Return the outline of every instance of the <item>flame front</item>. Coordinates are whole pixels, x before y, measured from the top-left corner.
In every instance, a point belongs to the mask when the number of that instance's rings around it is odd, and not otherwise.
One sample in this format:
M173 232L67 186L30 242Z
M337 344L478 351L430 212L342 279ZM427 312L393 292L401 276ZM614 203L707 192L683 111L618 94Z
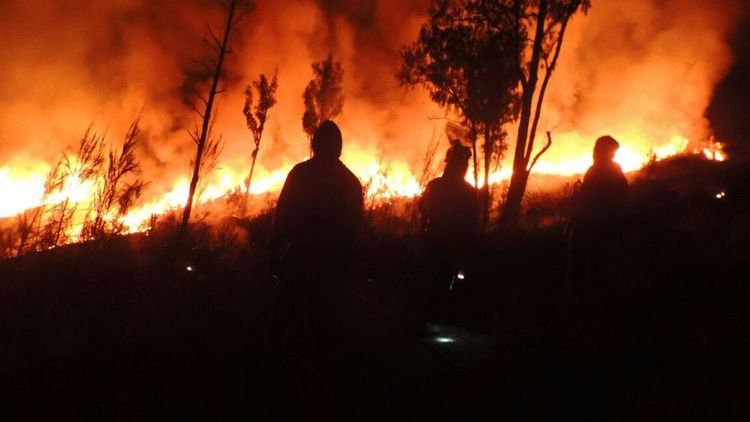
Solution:
M0 218L12 216L20 213L27 209L40 206L44 197L44 185L46 169L36 173L16 172L7 167L0 167L0 197L5 199L0 204Z
M203 2L130 2L126 5L101 2L87 8L62 7L54 0L8 0L7 13L0 14L0 39L12 39L0 56L0 92L5 99L0 105L0 220L34 209L69 202L80 210L69 235L73 240L100 184L71 176L57 192L45 196L45 179L61 150L67 150L90 124L107 133L112 144L134 116L140 114L145 140L138 152L147 186L139 202L123 216L106 216L121 221L130 232L146 229L152 216L183 208L187 198L189 169L194 147L184 131L192 127L195 117L184 103L185 88L195 83L183 65L201 55L200 45L206 22L221 21ZM278 192L293 164L306 159L309 149L300 122L304 107L301 96L311 76L310 64L331 52L344 65L344 112L336 119L344 135L344 161L361 180L371 198L412 197L421 193L425 152L430 141L441 140L431 171L438 174L446 144L444 131L446 113L433 104L422 90L404 91L392 75L399 66L398 49L414 40L426 18L427 4L392 0L357 1L325 2L284 2L260 0L235 38L234 52L227 64L226 93L220 97L215 127L223 133L225 147L216 170L206 177L196 201L205 204L242 190L249 169L250 137L241 112L245 85L259 74L279 69L278 103L270 112L250 193L256 195ZM591 163L591 150L596 137L609 133L622 144L616 158L625 171L635 171L649 162L682 153L696 153L714 161L727 159L720 143L710 142L711 131L703 113L732 59L726 40L745 7L741 0L721 0L721 7L699 0L633 1L596 0L588 15L573 18L546 96L538 132L551 131L554 143L533 169L535 173L569 176L583 173ZM489 178L491 184L503 183L511 174L515 129L509 126L506 158ZM537 147L546 141L538 135Z
M45 167L41 164L36 173L15 173L7 167L0 168L0 194L11 200L3 202L0 217L11 217L29 209L68 201L84 212L92 206L91 202L97 187L93 181L81 182L75 174L69 177L60 191L44 196ZM345 154L343 160L363 182L367 196L382 200L397 197L414 197L422 192L418 177L407 163L397 161L386 164L365 155ZM626 140L616 155L616 161L627 171L638 170L652 159L659 160L686 152L702 155L707 159L721 161L727 159L719 143L712 143L692 150L688 150L689 140L676 136L667 143L645 153L632 146L646 144L635 142L629 145ZM109 215L108 219L116 219L125 225L129 233L146 230L152 216L158 216L184 207L188 198L189 180L184 176L175 181L169 191L136 207L121 217ZM233 169L223 166L210 176L211 181L200 192L196 203L201 204L219 199L233 192L245 193L244 181L245 169ZM536 173L566 176L580 175L593 163L589 152L559 161L540 160L535 169ZM250 195L260 195L277 192L281 188L292 163L277 170L260 176L251 184ZM509 179L511 175L510 164L507 162L489 176L490 184L497 184ZM72 240L77 240L76 229L80 229L81 221L80 216L68 231ZM574 134L566 134L559 137L568 142L573 142ZM468 171L466 181L473 183L472 172Z

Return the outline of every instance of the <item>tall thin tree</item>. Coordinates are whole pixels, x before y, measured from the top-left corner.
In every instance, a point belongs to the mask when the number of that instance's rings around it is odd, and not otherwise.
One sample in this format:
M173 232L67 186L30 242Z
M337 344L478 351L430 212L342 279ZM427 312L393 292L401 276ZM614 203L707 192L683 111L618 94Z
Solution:
M212 57L204 64L212 70L212 78L207 98L198 94L199 99L203 106L201 111L195 104L191 104L192 108L201 119L200 130L190 134L197 147L193 167L192 177L190 182L187 201L183 212L180 233L180 240L184 239L187 232L195 195L201 172L203 155L210 139L213 110L217 95L225 91L218 87L223 76L223 71L226 57L230 52L229 47L230 37L240 20L251 8L252 4L245 0L225 0L221 4L225 12L225 18L223 32L220 38L215 34L210 25L207 25L207 38L206 42L211 50Z
M518 222L523 197L532 168L540 156L550 148L552 138L548 135L546 145L534 155L534 149L537 129L547 88L558 61L567 27L571 18L580 11L586 13L590 5L590 0L515 0L509 3L503 20L493 16L486 16L490 24L511 32L518 48L521 98L521 108L515 147L512 175L506 200L501 217L501 224L505 226L515 226Z
M264 74L260 75L258 80L246 88L245 95L245 102L243 110L248 128L251 132L253 137L254 148L251 155L251 165L250 170L245 182L246 186L246 195L242 202L242 215L246 210L247 198L249 198L251 182L258 155L263 132L268 116L268 110L276 104L276 91L278 87L278 83L277 79L278 71L275 71L270 81ZM253 86L258 96L258 102L253 107Z

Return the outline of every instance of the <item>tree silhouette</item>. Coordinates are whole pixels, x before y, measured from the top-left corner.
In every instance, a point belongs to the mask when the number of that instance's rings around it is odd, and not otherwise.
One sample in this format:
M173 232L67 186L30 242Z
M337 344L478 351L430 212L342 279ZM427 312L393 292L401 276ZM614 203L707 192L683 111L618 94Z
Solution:
M590 6L590 0L436 0L431 9L431 20L422 28L418 41L402 53L404 64L399 76L407 84L422 83L426 85L434 101L460 112L471 135L482 134L485 139L485 170L491 159L490 153L496 144L492 137L503 139L502 125L511 120L518 120L512 176L501 220L504 225L512 226L517 223L520 207L531 170L538 159L551 145L551 136L547 136L547 144L534 155L534 141L547 87L558 60L568 23L571 17L580 11L585 13Z
M95 182L104 161L103 152L104 141L103 137L93 132L89 126L79 143L78 149L74 155L66 151L63 157L50 171L45 182L45 198L51 198L55 196L62 196L62 199L47 210L48 215L42 228L38 245L38 249L46 249L58 246L67 242L70 238L73 221L78 205L75 199L71 197L72 192L89 183Z
M243 113L246 118L246 123L253 136L254 148L251 155L251 167L245 182L246 184L246 193L242 208L243 215L246 210L246 200L250 193L250 186L260 146L262 135L267 118L269 109L276 104L276 91L278 87L277 77L278 71L275 71L270 82L264 73L260 75L258 80L252 83L252 87L248 86L245 91L245 103L243 109ZM258 102L253 108L253 86L258 96Z
M334 61L333 56L329 54L325 60L312 63L314 77L307 85L303 94L305 109L302 119L303 129L311 139L319 124L325 121L333 119L341 113L344 103L344 96L342 91L343 71L340 62Z
M243 16L250 11L252 4L245 0L225 0L221 4L225 11L225 22L221 38L216 36L210 25L207 26L207 39L205 40L211 51L211 57L200 64L211 74L211 83L207 97L197 94L203 109L198 108L195 104L191 104L192 108L201 119L201 127L190 134L197 147L195 158L193 162L193 170L186 204L183 212L179 238L181 241L186 235L195 195L202 169L206 167L202 162L206 149L218 151L220 142L218 141L211 142L212 114L217 95L225 91L219 88L219 84L223 76L223 68L226 55L230 52L229 47L230 36Z
M519 55L513 34L490 24L483 16L503 14L506 7L502 3L476 0L439 0L434 3L430 10L430 21L421 28L417 41L402 50L402 66L397 75L402 84L425 86L434 102L460 116L473 150L475 184L479 185L477 145L478 137L482 136L483 192L484 223L486 222L489 205L489 175L495 158L499 158L505 148L504 141L506 134L502 125L515 119L518 114L520 99L516 89L519 79L518 65Z
M92 209L87 213L81 234L82 239L99 239L108 234L119 234L125 229L124 225L119 221L120 217L124 216L140 195L144 182L138 176L142 170L135 154L140 135L139 119L136 119L130 126L126 134L119 153L115 150L109 151L102 165L98 176L99 182L94 198Z
M506 200L501 217L501 224L505 226L515 226L518 222L521 204L526 188L530 172L540 156L550 147L552 138L548 134L546 145L534 156L534 146L538 124L547 87L558 61L569 19L579 11L586 13L590 5L590 0L515 0L501 2L505 10L502 14L483 14L482 18L489 25L510 33L518 46L521 100L520 115L516 140L512 175ZM540 85L540 72L542 72Z

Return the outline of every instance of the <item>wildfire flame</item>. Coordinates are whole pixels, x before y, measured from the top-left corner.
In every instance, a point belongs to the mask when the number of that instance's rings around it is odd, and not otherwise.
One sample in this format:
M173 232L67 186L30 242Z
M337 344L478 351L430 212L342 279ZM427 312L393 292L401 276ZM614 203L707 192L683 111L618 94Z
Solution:
M13 40L1 54L0 91L5 99L0 105L0 219L11 218L26 211L68 203L79 209L67 237L75 241L86 211L92 207L99 181L83 180L73 175L53 194L45 195L45 182L54 158L49 154L69 146L93 119L106 125L110 133L119 133L140 110L148 145L142 149L143 177L149 184L140 201L123 216L105 216L123 224L129 233L147 229L152 218L185 206L190 174L185 167L194 151L184 132L194 122L181 97L190 82L183 64L197 58L206 22L216 16L201 2L128 2L128 19L121 19L122 6L100 1L89 8L65 8L52 1L30 2L11 0L8 14L0 14L0 37ZM243 87L258 74L279 67L278 105L272 109L250 191L253 196L277 192L294 162L303 160L308 149L300 128L303 105L300 96L311 76L310 63L331 52L346 70L343 84L346 100L343 113L337 118L345 137L343 160L362 181L370 198L414 197L420 193L424 179L421 160L429 134L443 133L436 119L446 116L420 89L405 93L392 75L399 65L398 49L413 42L427 16L423 5L395 0L378 0L362 8L362 2L285 2L258 0L245 28L236 34L236 48L226 72L236 76L227 84L215 122L226 143L217 170L206 176L195 200L201 205L243 191L249 165L249 136L241 110ZM629 2L597 1L586 16L574 17L546 97L538 132L551 130L555 143L533 168L534 174L579 175L591 164L591 148L596 137L609 133L622 144L616 158L625 171L635 171L651 161L687 152L720 162L728 158L720 142L707 141L711 131L703 113L732 59L726 39L745 7L740 0L724 0L720 8L711 2L634 0ZM511 150L488 182L500 185L511 176ZM438 172L443 150L439 149L431 172ZM508 141L512 144L514 131L510 127ZM537 147L545 141L538 135Z
M81 182L75 174L66 180L62 189L45 197L44 188L47 167L40 164L35 172L15 171L7 166L0 168L0 196L7 199L0 204L0 218L13 216L33 208L58 204L66 200L85 210L89 207L97 187L94 181ZM367 190L366 195L380 199L388 199L398 197L414 197L420 194L423 188L409 165L398 161L385 164L364 155L345 155L343 160L363 182ZM690 152L701 155L710 160L723 161L727 158L721 143L712 142L700 148L688 149L689 141L677 135L668 143L654 149L646 154L640 152L627 143L623 143L615 159L626 172L638 170L651 160L661 160L681 153ZM145 230L152 216L164 214L184 207L188 198L189 181L186 176L175 181L169 191L136 207L121 217L109 216L110 219L118 219L130 233ZM197 198L197 203L202 204L222 198L232 192L245 193L244 181L245 171L222 166L211 177L211 182L206 185ZM590 154L581 155L558 161L540 161L535 168L535 173L567 176L582 174L593 163ZM281 188L291 165L287 166L261 176L252 182L250 194L259 195L276 192ZM489 178L491 184L497 184L509 179L512 173L509 165L504 165L499 170L492 173ZM69 235L74 241L77 237L75 230L71 229ZM473 183L471 170L467 175L467 181Z

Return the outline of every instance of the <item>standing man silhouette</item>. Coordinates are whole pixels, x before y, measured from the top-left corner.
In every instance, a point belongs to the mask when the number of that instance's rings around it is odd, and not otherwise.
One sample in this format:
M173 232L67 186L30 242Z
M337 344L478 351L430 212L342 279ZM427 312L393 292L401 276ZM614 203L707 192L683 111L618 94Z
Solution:
M333 337L342 323L338 318L347 271L356 234L362 217L363 205L363 191L359 180L339 159L342 149L342 135L337 125L331 121L325 121L317 129L312 139L312 158L296 165L289 173L279 197L270 235L271 270L279 280L275 313L270 335L288 346L290 341L313 347Z
M580 194L580 217L586 225L608 226L622 215L628 189L628 182L619 164L613 161L620 144L610 136L601 136L595 143L593 154L594 163L585 174Z
M479 200L476 189L465 180L471 153L470 149L462 145L460 141L454 140L446 154L444 175L429 182L418 203L424 229L422 243L418 258L418 268L429 292L426 301L426 317L431 321L444 318L448 307L449 297L449 290L456 277L462 277L464 260L476 240L480 214Z
M613 161L620 144L608 134L597 139L593 152L593 164L586 173L579 191L575 197L572 221L573 231L570 241L569 272L585 290L593 287L591 283L602 281L604 266L613 242L617 236L619 227L623 221L626 211L628 191L628 183L620 165Z

